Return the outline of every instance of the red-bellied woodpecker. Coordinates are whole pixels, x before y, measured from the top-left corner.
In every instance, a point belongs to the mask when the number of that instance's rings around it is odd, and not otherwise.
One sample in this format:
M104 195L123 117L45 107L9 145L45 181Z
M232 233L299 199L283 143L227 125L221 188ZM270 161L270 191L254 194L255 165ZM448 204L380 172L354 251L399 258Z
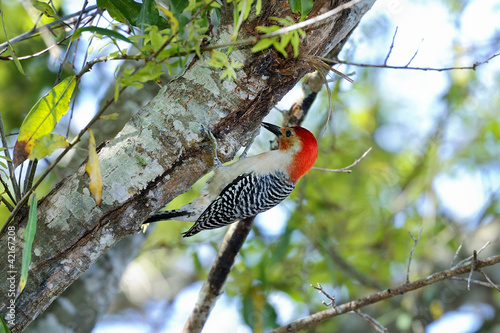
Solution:
M214 174L207 182L201 196L177 210L158 212L146 221L146 223L173 219L181 221L196 222L183 236L189 237L203 230L222 227L242 219L253 216L261 212L268 210L281 202L291 193L299 179L312 168L316 160L318 151L316 139L307 129L300 127L280 127L266 123L262 123L263 127L278 136L279 148L257 155L242 159L228 166L221 167L215 170Z

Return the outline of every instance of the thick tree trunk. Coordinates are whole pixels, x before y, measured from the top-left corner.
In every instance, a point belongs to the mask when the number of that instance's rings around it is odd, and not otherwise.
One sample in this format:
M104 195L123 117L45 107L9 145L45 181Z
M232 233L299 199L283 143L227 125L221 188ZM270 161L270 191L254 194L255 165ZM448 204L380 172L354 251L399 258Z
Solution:
M115 138L100 146L99 153L104 186L102 204L98 208L88 190L88 179L83 166L74 174L63 180L38 204L38 228L33 248L33 256L27 286L16 302L13 332L19 332L43 311L58 296L98 259L125 236L136 237L142 223L148 216L188 189L214 166L213 146L201 127L210 128L218 143L218 156L223 162L232 159L239 148L247 142L266 114L297 82L310 68L302 57L285 59L273 50L255 54L245 48L231 52L231 58L246 64L237 73L238 79L234 81L219 81L220 73L195 58L182 76L166 85L155 98L135 115ZM345 39L375 0L366 0L332 18L307 28L307 36L300 44L300 55L325 55ZM253 34L257 25L266 25L268 17L292 15L281 1L264 2L262 13L245 24L240 31ZM222 25L213 34L213 44L228 42L233 24ZM313 10L307 18L316 16L336 7L340 1L316 1ZM1 279L0 311L6 319L10 300L5 296L9 287L7 279ZM27 215L18 216L13 224L18 240L21 238ZM20 272L21 246L18 245L16 272ZM7 276L8 266L2 264L0 276ZM0 236L0 244L7 244L7 233Z

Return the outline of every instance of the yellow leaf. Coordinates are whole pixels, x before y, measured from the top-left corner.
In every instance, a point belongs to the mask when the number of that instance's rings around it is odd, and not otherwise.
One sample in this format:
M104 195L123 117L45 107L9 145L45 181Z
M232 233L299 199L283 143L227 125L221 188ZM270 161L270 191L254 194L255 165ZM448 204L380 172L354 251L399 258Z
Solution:
M14 166L16 167L22 163L30 154L33 148L35 141L45 135L52 131L59 120L69 109L69 102L76 84L75 76L70 76L57 85L46 95L37 102L30 111L24 120L19 131L19 135L14 148Z
M90 178L89 189L91 193L94 197L97 205L100 206L102 195L102 187L103 189L102 180L100 166L96 149L96 145L94 136L92 131L89 128L89 155L85 170L88 174Z
M54 151L55 149L60 148L64 148L68 146L68 141L64 136L52 133L40 137L42 138L35 140L32 150L28 157L31 160L40 159L46 156L50 156Z
M179 21L177 20L172 12L162 7L157 6L158 9L162 10L165 15L169 20L171 24L172 33L174 34L178 32L179 28Z
M117 118L119 114L116 111L115 113L107 114L109 115L104 115L100 116L100 119L112 120Z

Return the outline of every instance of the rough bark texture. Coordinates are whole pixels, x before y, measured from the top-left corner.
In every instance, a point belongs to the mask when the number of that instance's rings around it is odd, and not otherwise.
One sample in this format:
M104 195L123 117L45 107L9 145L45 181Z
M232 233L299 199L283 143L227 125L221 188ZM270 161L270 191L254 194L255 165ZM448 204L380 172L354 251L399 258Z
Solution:
M213 167L213 146L201 127L210 127L218 143L218 154L222 161L229 161L258 127L262 119L274 105L310 68L303 61L291 58L284 59L272 49L255 55L246 48L232 51L232 59L245 63L236 81L219 81L220 73L195 59L182 76L166 85L154 99L138 112L115 138L100 146L99 151L104 187L101 207L97 206L88 189L88 178L83 167L60 183L39 203L37 236L33 245L33 256L27 286L16 302L13 332L19 332L43 311L57 297L99 258L125 236L136 234L145 218L185 191ZM306 29L308 36L301 42L300 54L321 56L329 52L348 35L375 0L367 0L333 18ZM282 1L265 2L262 14L242 26L243 33L252 34L256 25L266 25L268 17L292 15ZM17 237L17 258L15 271L20 272L21 244L20 240L28 217L21 212L13 224ZM309 18L337 7L339 1L316 1ZM233 26L223 24L213 34L213 44L227 42ZM5 319L9 300L7 296L8 281L1 279L0 311ZM8 266L2 264L0 276L7 276ZM0 244L7 244L7 234L1 234Z

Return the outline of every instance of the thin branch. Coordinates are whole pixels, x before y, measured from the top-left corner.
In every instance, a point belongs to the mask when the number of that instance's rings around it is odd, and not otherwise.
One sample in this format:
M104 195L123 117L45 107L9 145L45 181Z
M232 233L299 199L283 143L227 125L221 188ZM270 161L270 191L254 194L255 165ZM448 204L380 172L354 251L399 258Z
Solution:
M0 201L1 199L1 203L2 202L6 205L7 209L11 212L14 208L2 195Z
M71 39L66 49L66 51L64 55L62 60L60 62L59 68L56 79L55 84L55 85L59 83L60 81L64 65L70 52L71 47L73 44L73 39ZM76 31L78 28L82 20L83 14L88 4L88 0L84 0L82 9L75 25L73 29Z
M461 277L452 277L449 279L453 280L465 282L469 282L470 280L470 283L479 285L485 287L491 288L495 288L496 289L497 287L498 286L493 283L492 285L491 283L478 280L465 278Z
M484 278L488 281L490 287L494 288L498 291L500 292L500 287L499 285L494 283L484 272L480 267L478 270L478 272L482 274Z
M16 181L15 182L16 177L15 176L14 169L7 142L5 131L3 124L3 120L1 114L0 115L0 134L3 146L5 148L4 153L7 158L7 164L8 166L10 179L13 189L16 200L12 200L15 204L21 197L21 193Z
M189 317L184 327L183 332L201 332L216 301L222 289L234 263L235 258L242 246L251 228L254 216L240 221L231 225L225 235L222 241L216 258L207 278L204 282L194 308Z
M38 28L34 28L26 32L11 39L7 42L0 44L0 54L4 52L7 47L8 43L13 44L23 41L37 34L44 29L59 28L63 24L59 21L54 21ZM66 21L71 20L82 13L81 11L71 14L67 15L61 18L62 21ZM97 5L93 5L86 8L83 12L85 14L97 9Z
M474 256L472 255L464 259L457 263L454 267L460 266L467 262L471 261L472 260ZM485 248L491 244L490 240L489 242L488 240L483 247L481 247L478 251L477 249L477 254L480 254Z
M410 281L409 277L410 275L410 270L412 258L417 245L420 240L422 234L423 228L424 227L421 227L418 238L416 240L415 238L409 230L409 233L414 242L414 245L410 253L409 259L406 276L406 282L409 283Z
M384 65L387 65L388 60L392 52L394 46L396 35L397 35L398 27L396 27L392 40L388 53L384 61Z
M34 161L29 160L28 168L26 173L23 191L23 195L24 195L30 191L32 186L38 162L39 161L35 159Z
M322 305L323 304L326 306L330 306L335 307L335 297L333 296L331 296L327 293L326 293L320 283L317 283L317 287L312 284L310 286L315 289L318 290L319 293L321 293L330 300L327 304L325 301L322 301Z
M466 265L452 268L433 274L422 279L378 292L365 297L344 303L333 308L318 312L271 331L271 333L299 332L323 321L361 308L378 302L416 290L435 283L450 279L452 277L468 273L474 264L472 262ZM500 263L500 254L476 261L476 268L481 268L494 265Z
M51 50L53 47L61 45L63 42L72 37L73 36L69 35L67 36L66 36L60 41L56 43L51 45L43 50L40 51L29 55L17 57L18 60L24 60L34 58L39 56ZM0 56L0 60L6 60L10 61L13 60L12 56Z
M354 312L357 314L371 326L378 332L385 333L389 332L387 331L389 330L382 325L375 319L369 315L362 312L358 309L357 308Z
M460 251L463 245L463 243L461 243L457 249L453 258L450 265L450 268L453 267L453 264L457 258Z
M353 163L350 165L341 169L330 169L314 167L312 168L315 170L330 172L337 172L350 173L352 172L351 168L358 164L362 159L366 157L366 156L372 149L372 147L370 147L364 154Z
M488 58L486 60L474 63L472 66L452 67L435 68L431 67L421 67L399 66L394 66L383 64L379 65L358 63L350 62L337 59L331 59L323 58L323 60L331 63L348 65L360 67L376 68L393 69L415 70L428 71L436 71L438 72L454 70L475 70L479 66L487 63L491 60L499 56L500 56L500 53L496 53Z
M473 272L477 269L477 252L475 249L473 252L473 259L471 262L470 272L469 275L467 287L467 290L470 290L470 281L472 277Z
M418 53L420 48L422 44L424 39L422 39L414 54L410 59L408 63L407 63L405 67L408 67L414 59Z
M2 184L4 188L5 192L9 197L12 201L14 204L16 200L15 200L10 191L7 184L6 183L1 176L0 174L0 181Z

